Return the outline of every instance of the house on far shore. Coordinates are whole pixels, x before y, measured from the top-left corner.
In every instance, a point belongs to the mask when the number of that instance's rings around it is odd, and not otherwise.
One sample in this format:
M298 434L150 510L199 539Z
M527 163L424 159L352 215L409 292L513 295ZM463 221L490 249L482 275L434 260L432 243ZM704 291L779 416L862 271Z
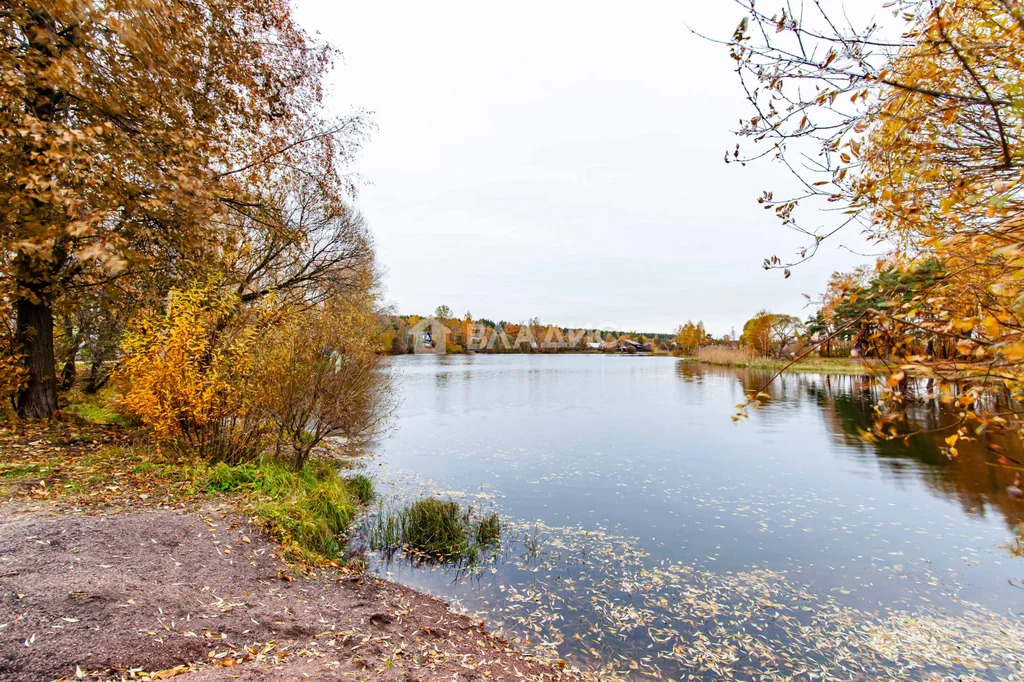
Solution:
M619 342L618 351L621 352L631 353L644 352L651 352L652 348L650 343L641 343L628 339L624 339Z

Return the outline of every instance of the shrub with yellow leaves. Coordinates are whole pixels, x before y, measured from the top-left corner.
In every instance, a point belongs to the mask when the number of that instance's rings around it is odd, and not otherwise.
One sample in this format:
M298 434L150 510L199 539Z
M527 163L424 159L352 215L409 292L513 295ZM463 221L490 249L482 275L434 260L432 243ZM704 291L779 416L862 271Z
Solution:
M28 378L28 372L22 361L12 334L6 333L8 329L2 329L0 333L0 402L11 401L11 407L14 408L14 398L19 390Z
M236 464L270 452L301 470L325 438L342 436L346 445L359 445L372 435L388 413L387 374L378 369L382 342L372 294L365 290L307 305L270 296L257 305L244 305L236 294L216 281L172 291L164 310L143 316L127 333L122 344L123 356L118 376L124 408L152 430L154 437L180 454Z
M22 345L18 339L15 321L15 311L12 280L8 271L0 264L0 318L3 322L0 326L0 404L9 402L12 409L16 410L18 393L29 379L29 372L26 366Z
M256 385L255 356L259 313L242 309L236 296L225 292L215 281L170 292L165 310L144 315L131 326L122 343L122 360L117 379L121 385L123 408L151 429L157 440L170 445L174 450L214 461L239 462L258 455L264 430L260 426L262 390Z

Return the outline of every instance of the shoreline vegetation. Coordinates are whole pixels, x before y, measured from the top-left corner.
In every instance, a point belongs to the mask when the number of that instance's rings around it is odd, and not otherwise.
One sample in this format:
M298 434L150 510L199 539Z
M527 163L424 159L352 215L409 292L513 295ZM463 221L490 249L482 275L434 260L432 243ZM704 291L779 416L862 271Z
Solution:
M681 323L674 333L581 329L543 323L536 317L519 323L475 317L468 310L462 318L454 316L449 306L441 305L430 316L410 315L382 315L379 347L385 355L426 354L509 354L528 353L619 354L643 356L670 356L716 365L776 372L816 372L853 375L870 375L885 367L884 355L871 348L864 352L847 336L833 335L820 339L822 329L813 316L804 323L794 316L762 310L745 323L742 335L734 331L717 338L707 331L702 321Z
M851 357L829 357L811 356L795 359L765 357L743 349L712 346L700 349L697 354L690 359L704 364L776 372L840 374L849 375L874 375L878 369L877 363Z
M393 512L379 510L369 530L369 543L371 548L391 557L401 550L415 563L436 563L471 565L478 561L482 552L499 544L501 535L500 518L494 512L481 517L470 507L463 507L453 500L426 497Z
M366 475L352 473L353 460L324 446L299 469L273 456L272 451L242 463L212 462L200 457L183 457L161 449L138 424L119 410L120 397L112 389L90 394L75 389L67 394L59 418L44 422L10 421L0 423L0 447L6 455L0 466L0 498L8 501L21 500L52 502L102 510L153 506L191 506L217 501L232 504L279 544L281 558L298 566L336 563L343 565L344 538L352 520L375 497L373 483Z
M267 590L268 580L279 581L283 589L326 590L324 598L344 605L345 614L360 612L367 630L359 637L371 647L362 657L345 648L330 651L342 669L356 669L358 679L391 679L392 671L403 680L432 679L443 670L448 676L468 665L482 672L521 671L529 679L576 679L577 673L564 664L543 661L488 633L483 624L451 611L443 601L366 574L361 554L348 546L355 519L369 510L376 497L373 480L352 470L359 457L327 441L298 469L268 453L240 463L215 462L162 450L144 428L121 410L121 397L111 388L91 394L77 388L63 394L60 413L47 421L7 420L0 422L0 503L7 507L4 544L2 583L15 582L43 525L54 538L79 531L80 519L93 519L85 525L136 526L157 520L166 533L210 534L202 564L194 564L204 542L190 540L174 552L181 539L158 540L153 549L125 537L112 547L86 537L77 553L94 554L113 551L120 559L101 558L107 574L78 573L74 588L84 594L102 591L102 581L132 565L140 572L136 548L149 554L167 551L189 579L175 590L162 583L144 587L145 597L132 593L132 579L125 574L127 599L173 613L181 608L179 591L209 589L198 581L240 581L236 589ZM200 625L163 633L157 620L140 625L137 610L107 609L97 616L86 602L61 614L70 623L100 620L117 640L88 661L68 656L85 651L62 643L60 630L30 650L19 645L12 660L0 666L0 674L16 679L59 678L105 679L113 677L152 680L224 665L253 667L242 676L274 674L294 664L299 678L306 672L307 654L324 625L298 620L284 632L269 623L254 628L274 641L256 646L250 640L222 643L229 648L214 657L174 653ZM387 550L414 552L437 563L472 560L478 551L499 546L501 529L497 515L481 516L450 501L427 497L400 511L390 523L394 534L386 538ZM27 624L63 608L49 594L18 583L15 592L33 594L17 608ZM122 643L140 630L165 640L157 652ZM390 637L403 638L426 654L417 657L412 651L387 654L379 645ZM391 595L396 602L367 608L363 591ZM470 635L436 636L427 620ZM26 523L37 529L30 539L12 536L14 526ZM488 662L471 658L482 646L496 653ZM262 564L265 576L258 579L241 566ZM353 621L348 614L348 625L332 637L352 637Z

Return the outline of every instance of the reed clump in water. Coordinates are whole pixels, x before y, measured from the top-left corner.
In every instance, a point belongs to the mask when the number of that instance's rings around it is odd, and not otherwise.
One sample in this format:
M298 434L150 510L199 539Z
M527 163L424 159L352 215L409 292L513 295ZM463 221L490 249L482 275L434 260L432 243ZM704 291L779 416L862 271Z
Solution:
M483 518L478 524L476 531L476 539L477 543L484 546L498 543L500 536L500 522L498 516L493 513Z
M429 497L417 501L395 512L378 514L370 533L370 544L374 550L392 551L401 548L413 557L429 561L450 562L471 562L477 559L482 548L497 544L500 539L500 520L495 513L480 519L475 518L471 507L464 508L454 501Z

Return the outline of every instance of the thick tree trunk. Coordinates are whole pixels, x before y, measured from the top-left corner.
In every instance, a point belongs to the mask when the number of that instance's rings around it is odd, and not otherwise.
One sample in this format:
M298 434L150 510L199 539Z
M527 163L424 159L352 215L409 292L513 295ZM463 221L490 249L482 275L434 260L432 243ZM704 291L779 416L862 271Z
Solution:
M57 410L57 390L54 354L53 317L51 307L44 302L34 303L25 299L17 300L16 319L18 337L24 356L23 362L29 373L29 379L19 392L17 398L17 411L19 416L25 418L47 418Z
M23 365L28 371L29 379L16 396L17 414L24 418L49 418L57 409L57 383L54 348L52 299L40 298L34 303L26 298L19 298L16 303L16 335L24 356ZM60 42L52 39L51 27L55 25L45 9L32 9L24 15L28 19L21 28L27 40L27 58L36 62L41 74L60 58ZM46 77L38 75L27 80L24 102L25 112L42 122L52 123L60 114L64 96L60 95ZM19 264L16 280L20 286L39 292L48 274L56 273L64 259L63 248L55 246L53 259L45 268L24 253L15 259ZM44 223L59 216L52 206L32 198L32 217ZM50 143L27 137L22 141L27 160L43 155ZM46 162L39 166L41 176L47 177ZM35 162L30 160L25 169L31 169Z

